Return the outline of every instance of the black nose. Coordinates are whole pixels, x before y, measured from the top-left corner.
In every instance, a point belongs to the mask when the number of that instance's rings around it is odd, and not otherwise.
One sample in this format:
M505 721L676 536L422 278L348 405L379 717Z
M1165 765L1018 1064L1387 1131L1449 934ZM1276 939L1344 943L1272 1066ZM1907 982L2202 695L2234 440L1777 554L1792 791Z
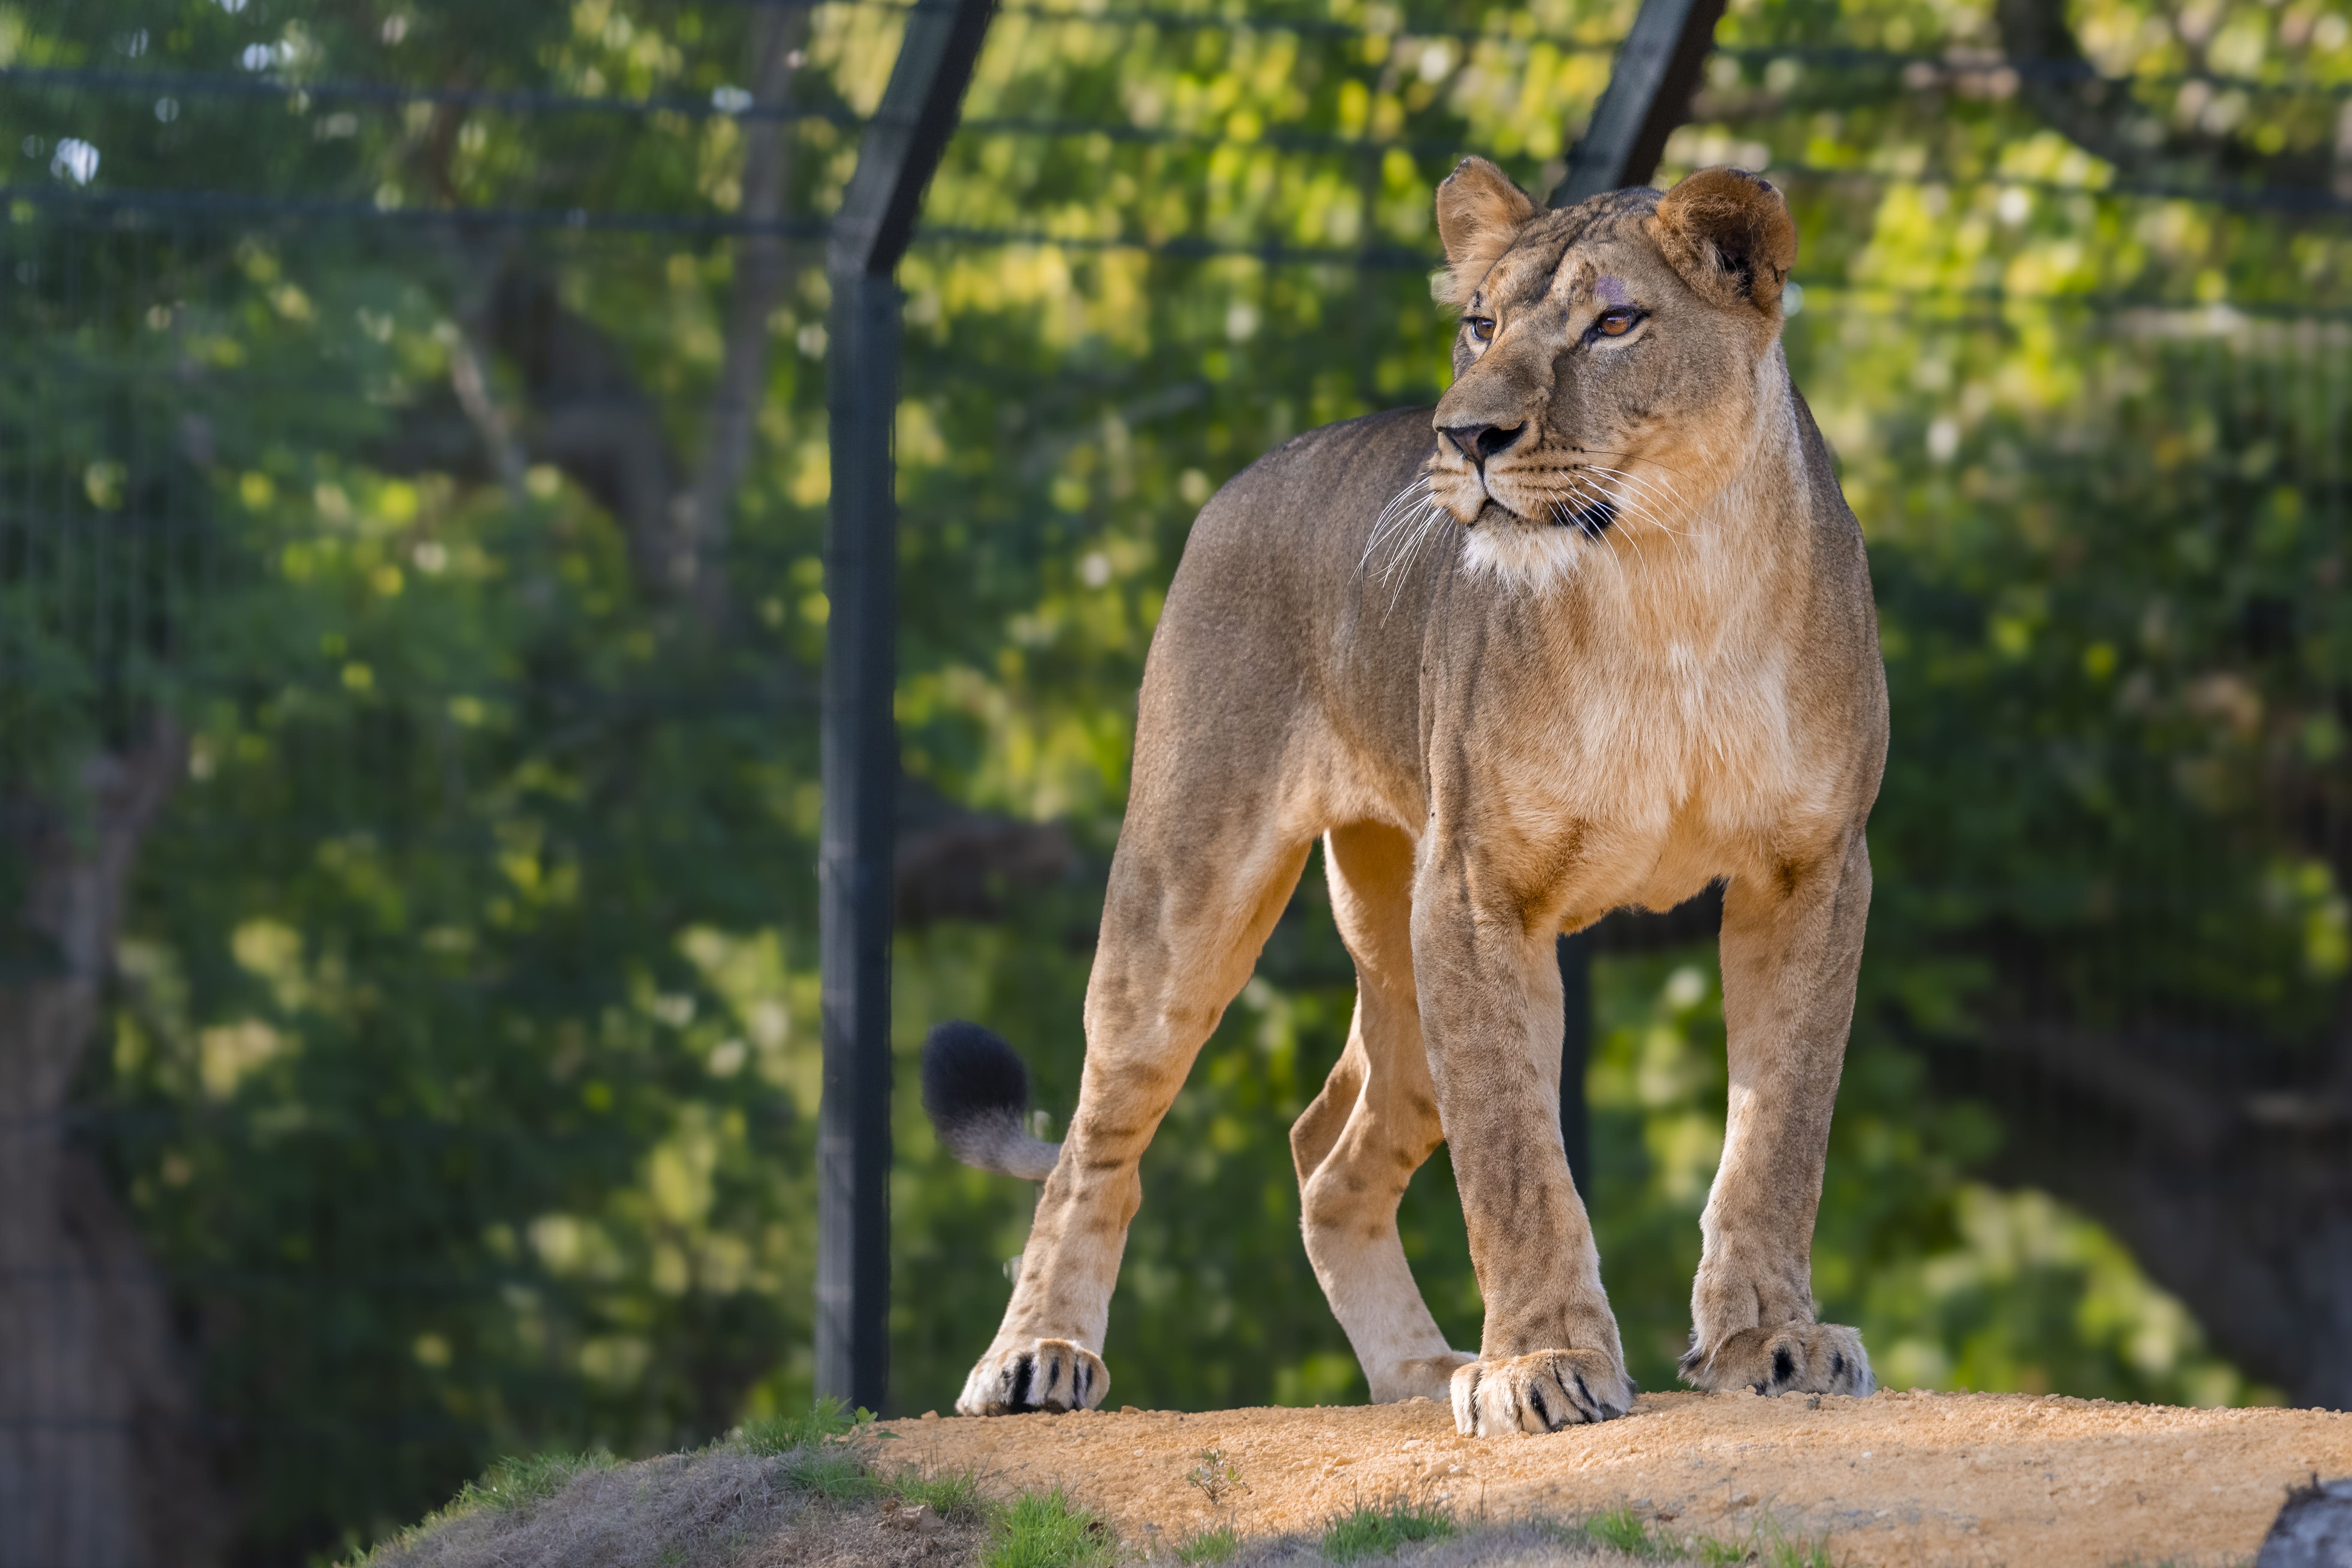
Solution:
M1444 433L1466 458L1481 466L1490 458L1510 447L1525 430L1522 426L1471 426L1444 427Z

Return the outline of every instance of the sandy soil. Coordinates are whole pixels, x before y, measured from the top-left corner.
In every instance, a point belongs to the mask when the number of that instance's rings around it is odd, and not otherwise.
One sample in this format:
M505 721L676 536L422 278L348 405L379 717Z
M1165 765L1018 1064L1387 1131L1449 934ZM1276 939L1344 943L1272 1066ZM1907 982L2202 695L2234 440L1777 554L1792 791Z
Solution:
M1678 1531L1739 1539L1768 1514L1792 1533L1827 1533L1839 1562L1861 1568L2103 1568L2120 1563L2231 1564L2251 1559L2292 1480L2352 1474L2352 1415L2299 1410L2196 1410L2021 1395L1882 1393L1870 1398L1673 1394L1644 1395L1628 1418L1537 1437L1459 1438L1446 1409L1433 1404L1183 1414L1131 1411L978 1419L926 1417L885 1423L884 1463L978 1470L992 1489L1008 1492L1061 1483L1114 1521L1131 1547L1181 1538L1232 1511L1245 1534L1312 1529L1358 1501L1402 1493L1442 1499L1465 1516L1570 1515L1623 1503ZM1219 1448L1239 1469L1248 1492L1215 1507L1185 1479L1206 1448Z

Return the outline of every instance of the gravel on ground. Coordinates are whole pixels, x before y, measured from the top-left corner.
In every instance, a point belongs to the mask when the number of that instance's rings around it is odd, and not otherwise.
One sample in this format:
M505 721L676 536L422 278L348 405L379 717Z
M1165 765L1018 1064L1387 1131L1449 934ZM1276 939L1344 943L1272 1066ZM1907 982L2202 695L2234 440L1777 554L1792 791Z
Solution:
M1388 1406L1252 1409L1189 1414L1129 1410L985 1418L924 1417L884 1422L883 1465L979 1473L986 1489L1002 1495L1060 1485L1112 1522L1131 1550L1176 1542L1228 1521L1247 1538L1310 1531L1358 1503L1405 1497L1441 1503L1466 1521L1570 1517L1625 1505L1669 1532L1738 1541L1773 1525L1793 1537L1825 1537L1837 1562L1860 1568L2109 1568L2116 1564L2229 1565L2251 1561L2292 1483L2352 1474L2352 1415L2313 1410L2177 1408L2046 1396L1882 1392L1871 1397L1675 1394L1644 1394L1628 1417L1539 1436L1458 1437L1448 1409L1425 1399ZM1211 1449L1239 1475L1215 1502L1190 1479Z

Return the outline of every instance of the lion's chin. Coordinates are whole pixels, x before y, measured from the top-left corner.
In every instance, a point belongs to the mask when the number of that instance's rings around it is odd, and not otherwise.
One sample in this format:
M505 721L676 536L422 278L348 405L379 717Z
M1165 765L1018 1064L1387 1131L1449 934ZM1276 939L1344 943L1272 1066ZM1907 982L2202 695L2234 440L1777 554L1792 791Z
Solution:
M1586 532L1582 528L1534 522L1490 501L1463 535L1461 564L1471 576L1491 580L1500 586L1521 591L1542 591L1576 574Z

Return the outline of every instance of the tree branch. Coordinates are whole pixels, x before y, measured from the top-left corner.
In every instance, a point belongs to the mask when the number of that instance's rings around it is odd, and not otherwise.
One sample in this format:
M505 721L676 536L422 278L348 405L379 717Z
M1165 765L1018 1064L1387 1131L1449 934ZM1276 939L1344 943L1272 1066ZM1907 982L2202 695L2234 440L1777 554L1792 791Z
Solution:
M684 585L705 625L718 630L725 620L727 584L724 562L732 501L750 463L759 412L766 389L771 319L785 280L785 247L781 235L758 228L782 219L790 187L791 145L781 118L743 121L746 147L741 184L740 216L755 228L737 241L733 283L721 369L709 412L707 447L684 521L690 582ZM756 104L787 105L809 27L810 7L798 4L764 9L755 23L751 73Z
M1069 879L1079 870L1080 856L1066 826L1058 822L1038 823L961 807L913 775L902 775L897 812L898 844L893 870L896 921L902 929L917 928L942 920L989 921L1003 918L1009 892L1043 888Z
M2019 93L2041 119L2073 142L2131 177L2190 174L2231 184L2352 195L2352 167L2341 163L2326 139L2310 146L2270 153L2234 134L2174 124L2137 99L2131 82L2103 77L2082 49L2065 16L2065 0L1996 0L1995 18L2006 55L2018 68Z
M451 390L479 439L490 464L509 495L509 501L519 508L527 503L527 458L513 437L512 422L495 399L488 370L470 327L461 326L449 346Z
M745 141L740 213L755 229L739 240L721 365L710 403L703 459L690 479L672 449L656 407L608 334L563 303L552 283L513 257L454 254L461 337L452 346L450 389L478 450L464 452L446 402L431 398L413 406L377 452L394 472L432 468L478 476L485 466L519 500L524 463L552 463L597 500L622 527L639 588L656 602L684 603L710 628L724 626L728 596L724 561L731 504L751 462L769 363L769 323L787 279L786 245L777 233L757 231L782 217L791 185L791 143L780 118L741 121ZM762 7L753 23L750 62L755 103L788 104L809 26L809 4ZM461 114L437 115L408 160L422 179L445 192ZM487 361L491 353L508 361L520 374L524 406L517 416L496 401Z
M484 310L483 337L516 368L527 405L520 436L524 452L562 469L610 512L627 538L632 566L642 588L657 600L673 593L684 548L674 517L680 470L656 408L619 349L601 329L563 304L551 280L512 266L495 281Z

